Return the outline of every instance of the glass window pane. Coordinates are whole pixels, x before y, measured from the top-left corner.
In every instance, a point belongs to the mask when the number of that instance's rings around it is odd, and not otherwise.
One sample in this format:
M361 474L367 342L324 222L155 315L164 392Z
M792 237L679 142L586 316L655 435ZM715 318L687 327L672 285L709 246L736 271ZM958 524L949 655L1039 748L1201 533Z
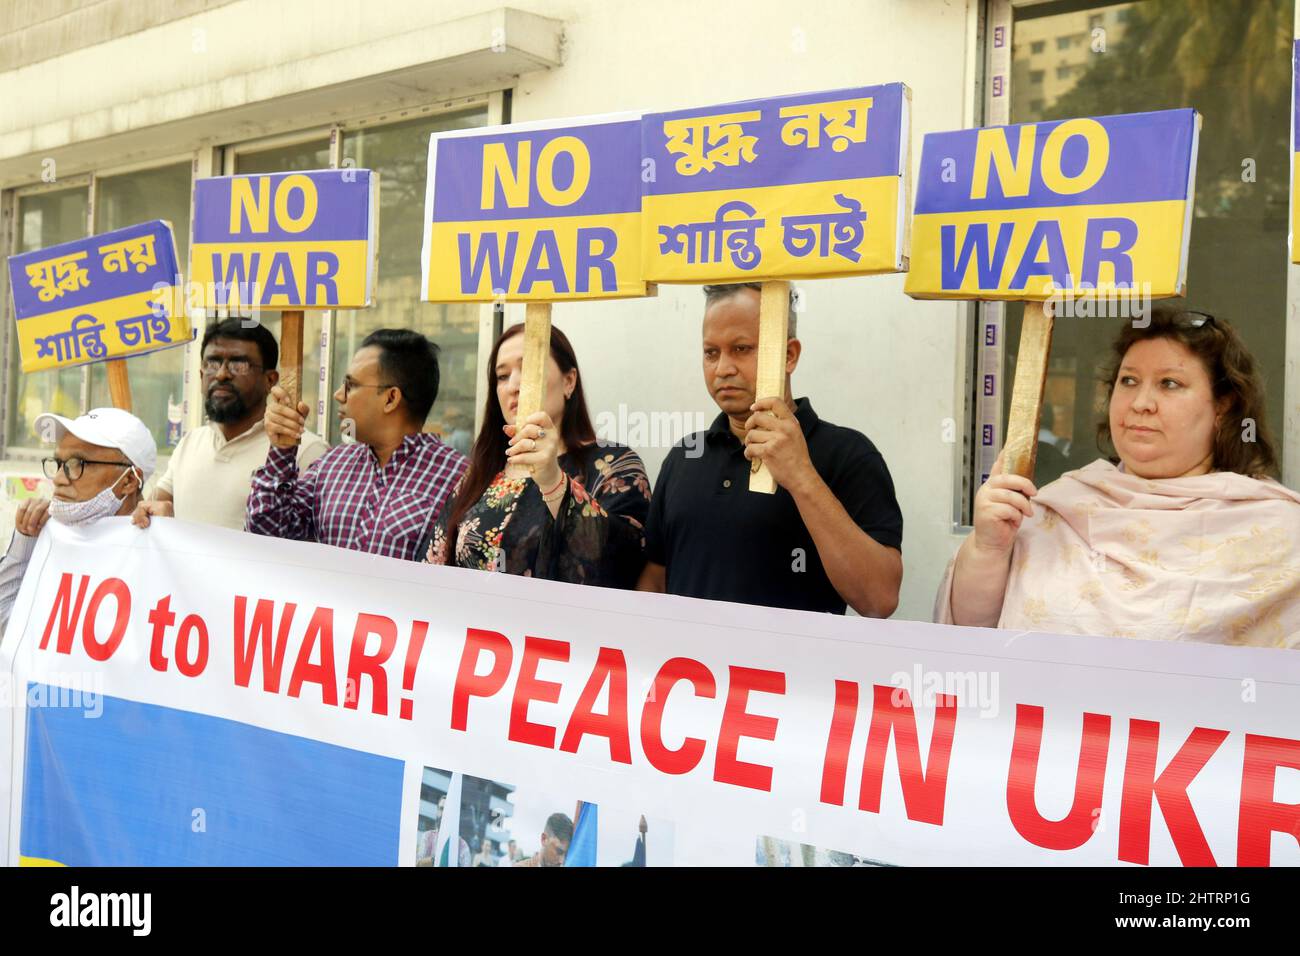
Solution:
M13 343L10 368L9 417L6 441L10 447L41 447L33 426L35 418L46 411L74 417L80 412L82 368L61 369L22 375L16 337L11 335ZM17 252L27 252L85 237L87 233L88 189L83 187L18 197L17 203Z
M239 174L324 169L330 168L328 140L312 140L255 152L241 152L236 155L235 172ZM324 434L325 425L316 420L316 409L320 391L320 368L319 345L321 337L323 311L319 310L304 310L302 381L301 386L302 399L312 411L308 418L307 427L318 434ZM279 342L281 329L280 315L279 311L263 311L259 319ZM284 367L283 357L280 366Z
M264 173L326 169L330 168L329 140L312 140L250 152L237 152L235 162L235 172L239 174Z
M1192 107L1203 113L1205 134L1200 139L1186 298L1172 301L1228 319L1242 334L1265 378L1270 428L1277 439L1283 422L1291 77L1292 0L1262 0L1256 3L1186 4L1177 0L1145 0L1131 3L1098 4L1074 11L1034 17L1034 7L1018 8L1013 34L1011 119L1013 123ZM1048 434L1041 435L1036 483L1040 485L1097 458L1096 429L1104 393L1097 379L1122 318L1061 318L1056 320L1044 404ZM1037 43L1086 36L1060 58L1067 75L1055 69L1044 74L1031 59ZM1007 390L1012 382L1023 311L1020 305L1007 305Z
M476 373L480 306L476 304L432 304L420 302L420 263L429 135L434 132L487 125L485 108L348 132L343 141L345 163L380 172L380 237L375 304L365 310L342 310L336 314L333 382L340 383L352 355L366 335L378 328L413 328L432 338L440 347L441 389L425 429L440 435L462 451L469 451L475 414ZM331 442L339 441L338 416L330 415Z
M163 219L172 223L180 263L187 263L190 217L191 163L183 163L99 179L96 184L95 232L105 232L154 219ZM133 411L150 429L162 452L179 441L183 394L184 348L174 347L131 358L128 363ZM90 406L97 407L111 405L106 368L102 363L90 366Z

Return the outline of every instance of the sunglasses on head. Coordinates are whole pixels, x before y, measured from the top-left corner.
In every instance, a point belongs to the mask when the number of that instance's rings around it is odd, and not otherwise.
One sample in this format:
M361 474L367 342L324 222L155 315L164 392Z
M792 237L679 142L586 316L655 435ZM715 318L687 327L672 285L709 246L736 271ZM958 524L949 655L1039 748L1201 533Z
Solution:
M1184 329L1199 329L1209 327L1218 327L1215 319L1211 314L1193 310L1187 310L1179 314L1174 323L1178 327Z

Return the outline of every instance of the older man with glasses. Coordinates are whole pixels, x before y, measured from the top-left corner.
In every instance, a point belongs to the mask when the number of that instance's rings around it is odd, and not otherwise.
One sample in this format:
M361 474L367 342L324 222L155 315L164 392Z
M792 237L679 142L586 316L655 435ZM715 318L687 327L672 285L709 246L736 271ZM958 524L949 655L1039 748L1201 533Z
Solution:
M99 408L74 420L48 413L37 417L35 425L38 434L56 442L55 454L43 460L44 473L54 482L53 499L25 499L15 515L15 530L5 557L0 561L0 629L6 626L39 534L50 518L67 525L84 525L106 517L130 515L140 501L141 489L156 467L156 446L146 425L128 412L115 408Z
M202 382L208 423L187 433L173 452L166 472L159 479L152 500L139 504L133 519L138 526L147 527L151 516L173 516L190 521L243 530L253 473L265 463L270 445L263 423L269 393L278 381L278 344L270 331L257 323L246 328L241 319L228 319L208 327L202 342ZM296 464L302 472L328 450L328 444L319 436L306 430L297 449Z

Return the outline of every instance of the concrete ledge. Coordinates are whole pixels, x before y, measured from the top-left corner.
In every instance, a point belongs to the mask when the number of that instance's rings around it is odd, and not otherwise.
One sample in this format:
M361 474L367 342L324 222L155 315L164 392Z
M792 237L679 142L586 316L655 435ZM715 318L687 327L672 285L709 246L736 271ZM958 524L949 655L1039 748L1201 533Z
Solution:
M54 158L60 178L148 157L191 151L198 143L232 141L333 122L349 117L511 86L519 74L561 65L563 22L503 7L438 24L420 26L383 38L357 42L291 62L217 79L203 78L178 88L79 112L80 85L94 82L69 74L88 50L0 74L0 101L31 101L34 89L52 91L37 101L67 105L65 113L32 126L0 128L0 188L40 181L42 159ZM195 19L167 25L140 35L146 44L166 44L189 38ZM108 44L99 48L99 63L116 56L117 70L134 69L120 59L131 55L127 47Z

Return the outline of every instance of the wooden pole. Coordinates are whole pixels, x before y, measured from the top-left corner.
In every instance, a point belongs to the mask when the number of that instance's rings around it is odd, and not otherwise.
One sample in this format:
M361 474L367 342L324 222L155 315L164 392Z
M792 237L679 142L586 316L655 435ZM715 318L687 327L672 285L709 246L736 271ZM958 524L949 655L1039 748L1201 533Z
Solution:
M288 393L295 408L301 400L304 322L304 314L302 310L286 310L281 313L280 362L280 386Z
M125 359L114 359L106 362L106 367L111 400L114 407L128 412L132 411L132 403L128 369Z
M550 353L551 319L552 304L548 302L532 303L526 303L524 337L520 391L515 422L516 429L528 417L543 408L547 365ZM507 468L507 474L511 477L532 476L532 467L513 465Z
M790 284L784 280L763 281L761 289L757 365L756 398L784 397L785 387ZM756 459L752 464L749 485L749 491L771 494L776 491L776 483L767 467Z
M1035 466L1037 441L1053 326L1053 317L1049 307L1039 302L1026 302L1017 356L1016 374L1013 387L1003 465L1004 473L1013 473L1032 480Z

